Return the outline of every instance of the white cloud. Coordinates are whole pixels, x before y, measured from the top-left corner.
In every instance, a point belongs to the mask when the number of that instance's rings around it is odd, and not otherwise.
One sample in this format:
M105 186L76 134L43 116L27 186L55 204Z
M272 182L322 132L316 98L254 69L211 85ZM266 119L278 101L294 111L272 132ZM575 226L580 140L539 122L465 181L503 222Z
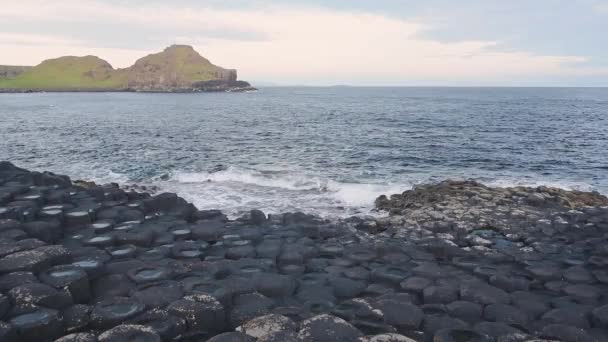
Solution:
M316 80L321 83L366 82L370 80L382 80L389 83L405 83L410 79L443 81L466 80L490 80L500 78L514 78L535 75L576 75L587 72L597 74L598 70L583 70L573 66L586 58L575 56L546 56L530 54L524 51L498 52L494 49L498 43L489 41L439 42L421 38L419 33L427 28L422 22L397 19L375 14L341 11L319 8L276 7L252 10L217 9L204 7L176 8L170 5L142 6L113 5L97 1L58 0L54 1L23 0L18 3L0 7L0 17L16 17L34 21L39 20L74 23L81 30L103 30L104 25L145 28L163 29L174 34L171 41L162 42L167 45L175 42L191 44L214 62L223 66L238 68L242 78L289 82L305 82ZM150 51L123 49L93 49L95 42L72 41L68 38L46 38L39 36L28 40L35 46L26 47L5 41L0 33L0 51L11 51L0 56L0 63L22 61L67 54L97 54L119 67L129 66L137 58ZM254 33L265 38L260 40L211 38L198 35L183 35L178 32L190 32L194 29Z

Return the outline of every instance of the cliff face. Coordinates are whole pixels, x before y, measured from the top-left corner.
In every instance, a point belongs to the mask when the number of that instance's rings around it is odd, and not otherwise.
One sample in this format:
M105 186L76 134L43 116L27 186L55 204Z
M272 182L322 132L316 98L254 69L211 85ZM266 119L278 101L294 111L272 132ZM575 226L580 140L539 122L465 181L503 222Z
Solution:
M227 91L237 87L237 71L233 69L225 69L215 65L195 51L191 46L181 45L173 45L158 53L149 55L138 60L133 66L123 69L115 69L106 61L94 56L76 57L70 56L47 60L34 67L0 67L0 91L4 89L45 90L49 91L56 90L123 90L146 91L204 91L208 88L198 86L207 82L219 82L225 86L216 89L223 89Z
M180 45L173 45L162 52L155 54L149 55L140 59L131 67L125 70L127 77L127 87L132 89L149 90L184 89L192 87L193 83L202 81L219 80L225 81L236 80L236 70L229 70L213 65L210 61L203 57L190 46Z

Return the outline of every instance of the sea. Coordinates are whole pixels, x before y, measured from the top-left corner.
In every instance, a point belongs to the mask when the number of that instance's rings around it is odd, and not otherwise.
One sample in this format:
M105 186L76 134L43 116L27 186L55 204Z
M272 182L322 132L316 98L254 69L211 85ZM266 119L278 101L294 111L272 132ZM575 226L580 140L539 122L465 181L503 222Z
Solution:
M374 211L374 201L379 195L401 193L420 183L438 182L447 179L474 179L492 186L547 186L608 193L608 88L465 88L403 87L399 88L331 87L270 87L247 93L162 94L156 93L60 93L0 94L0 160L8 160L20 167L69 175L73 180L81 179L104 183L154 185L164 192L175 192L192 202L200 209L219 209L234 218L253 208L272 213L300 211L331 218L359 215L383 215Z

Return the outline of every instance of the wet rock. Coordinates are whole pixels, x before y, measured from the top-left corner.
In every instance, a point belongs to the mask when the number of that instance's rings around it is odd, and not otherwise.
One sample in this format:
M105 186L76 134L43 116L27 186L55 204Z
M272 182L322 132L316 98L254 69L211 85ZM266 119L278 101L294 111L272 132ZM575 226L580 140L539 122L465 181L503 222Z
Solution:
M91 293L87 274L84 270L72 265L62 265L53 267L39 275L41 281L57 289L67 289L75 303L87 303L91 297Z
M53 245L51 246L43 246L30 250L18 252L7 255L0 259L0 273L8 273L22 271L37 273L44 270L53 265L66 263L69 262L70 254L68 250L61 246Z
M526 314L522 311L514 306L502 304L492 304L485 307L484 312L484 317L487 321L500 322L522 326L526 326L528 319Z
M61 317L56 310L46 309L40 309L35 311L23 314L15 317L10 320L10 324L14 327L19 337L20 341L29 342L29 341L36 342L41 340L41 337L52 340L62 335L64 331L62 325Z
M329 281L334 290L334 294L338 297L345 298L353 298L359 295L366 289L367 285L365 282L361 281L353 280L348 278L342 277L331 277Z
M149 327L138 325L130 325L126 324L124 325L119 325L111 329L106 331L99 335L98 340L100 342L161 342L161 338L154 330Z
M0 341L16 341L18 337L17 334L17 330L11 325L5 322L1 321L0 322Z
M474 326L473 330L483 335L491 336L492 337L497 338L501 336L512 334L518 334L522 332L518 329L513 327L507 324L498 322L480 322Z
M494 340L488 336L468 329L443 329L435 333L433 338L433 342L493 342Z
M545 338L550 338L565 342L598 342L595 338L588 334L582 329L565 325L552 324L545 326L542 330L542 336Z
M301 323L301 328L298 334L298 339L304 341L309 341L313 342L317 341L321 342L340 342L357 341L363 334L353 326L342 319L331 315L324 314L322 315L318 315L306 320Z
M167 311L171 314L186 319L189 329L194 330L202 330L210 332L222 332L226 324L226 314L223 306L218 300L211 296L202 294L195 294L174 302L167 307Z
M268 297L286 297L291 296L294 292L296 288L296 283L293 277L287 275L283 275L271 273L260 273L255 276L255 281L254 279L256 289L258 292Z
M608 305L606 305L599 307L595 308L592 312L592 317L593 321L596 326L608 329Z
M250 293L236 296L233 301L233 307L230 313L229 319L231 327L237 327L254 318L268 313L275 304L272 300L258 293Z
M132 297L149 308L161 308L166 306L182 297L184 293L179 283L174 281L162 281L164 282L154 283L142 286L138 290L132 294Z
M411 330L415 330L419 328L424 316L422 310L410 302L401 300L401 301L387 299L381 300L374 303L374 307L378 308L382 312L384 320L387 324L394 326L400 331Z
M474 323L480 321L482 314L484 308L480 305L475 303L464 301L455 301L445 306L446 310L449 315L456 318L463 320L470 323Z
M116 298L105 300L96 304L91 312L91 326L92 326L98 329L106 329L121 324L143 312L145 307L144 305L128 298L116 297Z
M93 283L93 292L95 299L99 300L112 298L115 297L119 297L128 296L136 287L135 283L130 280L126 275L120 274L111 274L101 278L97 280Z
M469 301L484 305L493 304L508 304L510 301L510 296L504 291L496 287L477 282L468 283L462 284L460 288L460 296L462 300Z
M69 307L62 312L64 326L67 332L71 332L80 331L87 327L90 321L90 312L92 308L87 305L78 304Z
M15 272L0 276L0 292L6 292L15 287L31 283L36 283L39 281L34 274L30 272Z
M35 221L31 222L24 223L21 227L30 237L38 239L47 243L54 243L58 241L62 236L62 230L60 225L58 221Z
M425 304L445 304L453 302L457 300L459 295L458 289L450 286L429 286L423 290L423 296Z
M163 341L170 341L186 332L187 326L186 319L169 314L167 311L157 309L153 309L145 312L130 321L131 324L143 325L151 328L160 336Z
M562 324L576 327L584 329L588 329L590 327L588 319L587 320L588 311L574 306L568 306L570 307L554 309L549 311L542 316L542 320L550 324Z
M433 281L429 279L421 277L410 277L400 283L401 288L405 291L417 293L422 293L423 290L432 285Z

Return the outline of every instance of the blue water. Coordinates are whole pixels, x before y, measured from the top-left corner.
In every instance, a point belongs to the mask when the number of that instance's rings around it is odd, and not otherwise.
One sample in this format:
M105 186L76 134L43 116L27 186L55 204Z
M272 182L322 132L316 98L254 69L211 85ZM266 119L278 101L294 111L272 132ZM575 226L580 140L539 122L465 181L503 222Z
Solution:
M253 207L272 212L299 210L327 216L342 216L368 213L376 196L404 191L417 183L453 178L474 178L492 185L548 185L608 193L608 89L555 88L266 88L254 93L230 94L154 94L117 93L39 94L0 94L0 157L27 168L53 171L77 178L108 182L155 184L168 191L176 191L202 208L219 208L233 215Z

